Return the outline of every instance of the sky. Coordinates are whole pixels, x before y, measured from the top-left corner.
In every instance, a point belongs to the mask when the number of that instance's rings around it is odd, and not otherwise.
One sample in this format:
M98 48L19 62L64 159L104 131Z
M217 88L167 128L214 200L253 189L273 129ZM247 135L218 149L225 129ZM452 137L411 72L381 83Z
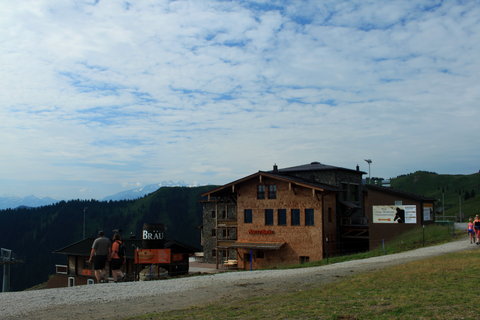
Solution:
M117 192L163 181L181 181L189 185L224 184L262 170L271 170L274 163L283 168L317 161L325 164L368 171L367 159L371 159L371 176L387 178L422 170L446 174L470 174L480 171L480 1L377 1L297 0L293 1L113 0L24 0L20 1L0 0L0 196L35 196L59 199L98 199Z

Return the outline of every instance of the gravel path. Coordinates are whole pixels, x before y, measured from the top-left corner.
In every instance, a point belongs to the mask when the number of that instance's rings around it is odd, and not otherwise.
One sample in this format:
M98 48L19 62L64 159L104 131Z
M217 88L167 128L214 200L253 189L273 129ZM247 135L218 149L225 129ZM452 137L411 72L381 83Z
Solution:
M465 239L441 245L414 250L397 254L345 262L319 267L285 270L276 270L241 272L231 272L200 276L157 281L103 284L66 288L4 293L0 293L0 319L34 319L43 320L72 318L77 319L117 319L146 313L173 310L216 301L278 292L300 290L316 285L331 282L356 273L365 272L424 258L467 249L477 249L478 247L470 244Z

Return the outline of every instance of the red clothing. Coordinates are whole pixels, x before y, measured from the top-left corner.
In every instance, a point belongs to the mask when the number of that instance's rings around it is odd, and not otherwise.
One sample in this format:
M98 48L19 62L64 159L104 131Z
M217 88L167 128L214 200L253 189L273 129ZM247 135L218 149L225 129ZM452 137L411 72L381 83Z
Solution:
M120 259L120 255L119 257L118 253L120 245L122 242L119 240L117 240L113 242L112 247L112 254L111 258L114 259Z

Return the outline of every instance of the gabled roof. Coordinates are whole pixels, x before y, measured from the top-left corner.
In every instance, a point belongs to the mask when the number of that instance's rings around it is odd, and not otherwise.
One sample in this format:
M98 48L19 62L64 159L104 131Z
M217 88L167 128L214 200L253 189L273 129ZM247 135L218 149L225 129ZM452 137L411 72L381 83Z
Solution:
M346 168L333 166L320 163L315 161L308 164L307 164L291 167L280 169L278 169L278 172L281 173L299 172L306 171L326 171L335 170L348 171L357 173L362 174L367 174L364 172ZM269 171L272 172L274 171Z
M216 188L201 195L204 196L208 196L223 190L230 188L234 189L236 185L243 183L252 179L258 178L260 176L278 180L281 181L292 183L296 185L320 191L339 191L338 187L330 185L311 182L300 178L284 175L277 173L262 171L258 172L237 180Z
M414 200L423 201L433 202L437 200L436 199L427 197L413 193L411 193L395 189L373 185L367 184L365 186L367 190L371 190L396 195L402 196L406 198L409 198Z

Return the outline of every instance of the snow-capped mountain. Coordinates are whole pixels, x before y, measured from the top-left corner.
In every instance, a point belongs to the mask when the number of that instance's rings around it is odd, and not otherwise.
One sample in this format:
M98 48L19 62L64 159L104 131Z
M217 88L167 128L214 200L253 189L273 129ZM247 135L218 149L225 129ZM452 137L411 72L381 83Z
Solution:
M8 197L0 197L0 210L14 208L23 207L37 207L49 205L59 201L49 197L39 198L35 196L31 195L30 196L22 197L6 196Z
M187 186L187 184L182 181L174 182L176 181L163 181L157 184L152 184L141 187L120 192L106 197L101 200L104 201L108 201L131 200L140 198L146 195L156 191L161 187L172 186Z

